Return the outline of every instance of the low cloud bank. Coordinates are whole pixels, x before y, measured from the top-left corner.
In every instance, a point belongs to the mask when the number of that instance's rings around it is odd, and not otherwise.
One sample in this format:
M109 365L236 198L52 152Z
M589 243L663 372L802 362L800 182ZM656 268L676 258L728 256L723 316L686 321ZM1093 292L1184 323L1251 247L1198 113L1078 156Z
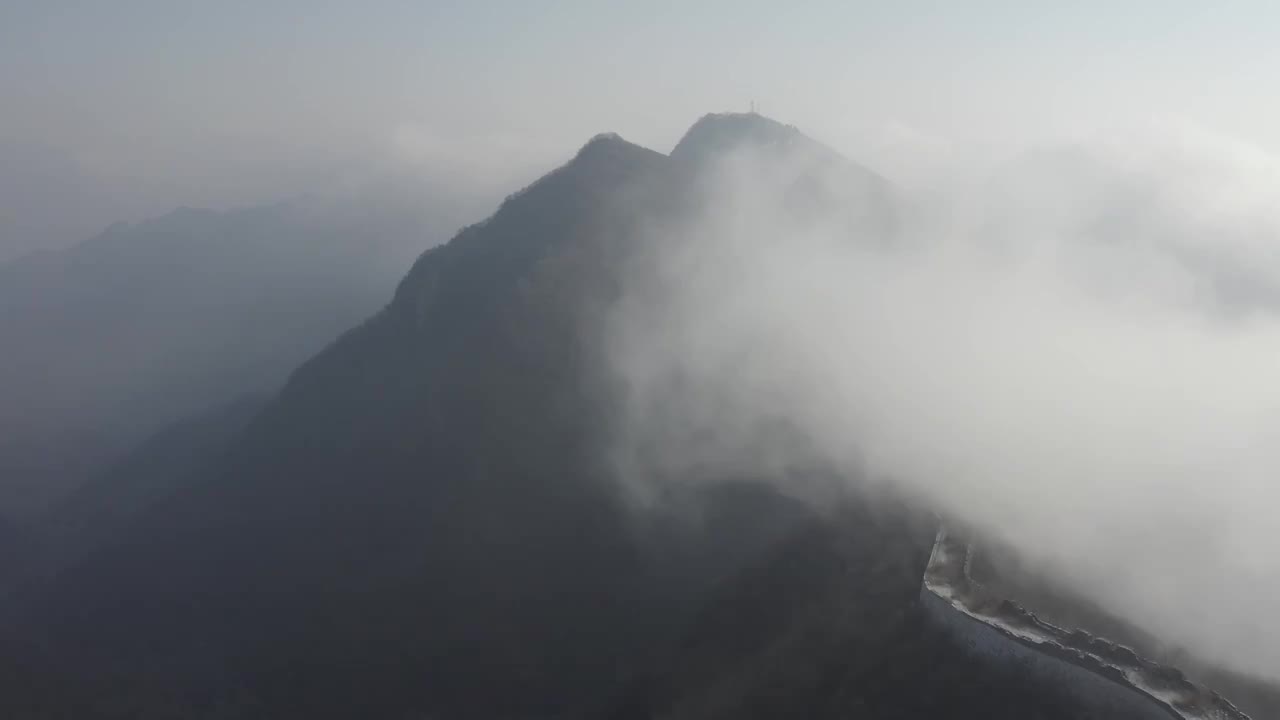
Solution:
M1280 160L1242 145L1186 132L1029 152L995 172L923 198L903 198L898 231L890 241L849 221L849 207L868 200L854 196L827 211L797 213L786 191L804 170L745 152L725 159L693 221L652 231L610 318L609 357L624 389L616 457L627 479L774 474L798 467L831 467L848 477L884 479L1007 540L1090 596L1173 643L1246 671L1280 678L1280 548L1273 528L1280 488Z

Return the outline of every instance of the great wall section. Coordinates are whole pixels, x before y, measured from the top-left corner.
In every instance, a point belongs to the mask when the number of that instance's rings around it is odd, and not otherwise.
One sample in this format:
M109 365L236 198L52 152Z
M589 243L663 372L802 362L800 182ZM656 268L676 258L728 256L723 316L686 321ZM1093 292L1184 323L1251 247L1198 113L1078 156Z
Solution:
M975 658L1024 672L1064 690L1090 709L1112 716L1148 720L1250 720L1249 716L1219 695L1190 682L1181 671L1146 660L1132 650L1080 630L1067 630L1043 621L1015 601L998 595L973 579L971 568L973 553L971 543L943 528L937 536L921 587L921 602L927 615L949 631Z

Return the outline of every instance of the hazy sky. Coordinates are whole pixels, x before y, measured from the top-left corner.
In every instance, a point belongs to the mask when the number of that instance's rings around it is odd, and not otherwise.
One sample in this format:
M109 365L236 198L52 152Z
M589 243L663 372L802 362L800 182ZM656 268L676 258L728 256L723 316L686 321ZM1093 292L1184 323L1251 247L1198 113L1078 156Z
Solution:
M1280 51L1273 39L1280 13L1275 3L1117 2L804 2L800 8L750 0L699 2L329 2L293 0L242 2L0 0L0 249L73 240L112 221L159 213L179 204L214 206L275 200L405 161L450 173L508 171L519 179L563 157L592 134L608 130L664 151L699 114L760 104L764 112L875 164L884 145L930 155L954 145L979 148L1155 121L1187 123L1280 150L1280 109L1269 83L1280 70Z

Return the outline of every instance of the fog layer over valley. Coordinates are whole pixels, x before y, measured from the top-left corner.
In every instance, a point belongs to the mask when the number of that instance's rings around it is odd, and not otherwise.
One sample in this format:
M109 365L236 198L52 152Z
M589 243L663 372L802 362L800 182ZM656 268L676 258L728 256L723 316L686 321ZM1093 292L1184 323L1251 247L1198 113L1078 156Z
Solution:
M986 173L917 196L898 188L892 229L850 222L850 212L868 201L843 178L811 171L810 149L783 142L726 156L687 219L651 225L609 320L609 357L621 380L624 415L614 452L618 470L642 495L663 478L717 477L729 471L787 477L789 467L825 467L861 483L884 483L1015 545L1045 571L1172 644L1251 673L1280 677L1280 562L1273 526L1280 458L1280 384L1274 366L1280 338L1280 162L1247 146L1189 132L1148 132L1026 152ZM845 197L843 203L809 202L783 191L799 178L806 197ZM824 487L783 482L798 495L822 498Z

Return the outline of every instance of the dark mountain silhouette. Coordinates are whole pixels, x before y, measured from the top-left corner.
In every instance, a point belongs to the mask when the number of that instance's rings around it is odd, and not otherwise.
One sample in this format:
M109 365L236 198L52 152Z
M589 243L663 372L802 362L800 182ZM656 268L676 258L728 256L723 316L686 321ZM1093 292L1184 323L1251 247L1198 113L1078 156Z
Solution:
M432 242L431 226L417 211L357 202L302 199L277 205L222 212L186 209L133 225L122 223L71 249L28 256L0 266L0 488L0 514L22 515L37 511L166 424L227 401L240 393L274 391L296 365L381 305L406 263Z
M884 181L778 123L753 115L704 117L668 157L605 135L591 140L570 162L505 201L494 215L419 257L387 306L295 370L282 390L246 423L241 414L172 430L69 502L65 512L95 533L60 572L12 598L0 666L19 668L0 700L34 717L317 718L674 717L946 717L1047 718L1073 718L1049 690L981 671L923 622L914 608L933 525L886 501L851 498L847 508L822 515L779 494L762 477L715 477L671 485L639 504L617 483L608 452L617 389L600 356L600 322L620 288L620 269L647 231L695 210L709 169L731 150L747 147L768 170L778 146L800 143L800 167L777 168L778 188L801 219L820 203L839 201L853 223L893 224ZM105 506L116 496L129 499L122 515Z
M401 717L410 712L457 716L556 715L605 700L681 625L703 587L739 566L808 514L802 506L742 477L682 492L678 510L636 511L613 479L606 455L613 393L593 330L618 289L620 265L643 222L681 211L707 158L685 163L606 135L591 140L570 162L505 201L495 215L420 256L386 307L297 369L282 390L213 465L173 496L157 501L81 561L21 597L23 627L85 686L94 686L94 668L117 667L143 712L156 687L172 688L192 715L231 703L254 717ZM694 128L709 139L720 122L730 146L756 140L738 136L738 119L712 116ZM795 132L755 115L750 121L766 133Z

